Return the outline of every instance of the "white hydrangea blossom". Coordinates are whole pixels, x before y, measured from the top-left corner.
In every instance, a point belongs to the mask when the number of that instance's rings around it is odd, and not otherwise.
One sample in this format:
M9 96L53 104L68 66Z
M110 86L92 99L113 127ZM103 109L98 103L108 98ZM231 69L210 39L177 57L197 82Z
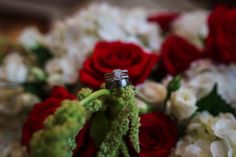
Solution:
M234 116L228 113L224 114L220 114L218 117L214 117L207 112L203 112L198 114L192 121L188 127L186 136L180 140L177 144L176 148L171 156L186 157L211 157L209 156L216 157L232 157L236 156L236 120Z
M235 82L236 78L236 66L235 64L227 65L215 65L208 60L201 60L196 62L195 62L191 65L190 69L185 72L186 75L185 82L188 86L196 90L198 99L203 97L207 95L212 90L214 85L217 83L218 87L218 91L220 95L224 98L224 100L231 104L232 104L232 106L236 108L236 96L235 98L236 92L236 86Z
M210 147L210 142L205 140L197 140L193 142L190 141L194 140L189 136L190 137L187 137L183 140L177 143L177 148L175 152L176 155L183 157L209 157L211 156Z
M30 93L26 93L22 87L20 86L15 86L17 87L4 88L0 88L0 127L0 156L3 157L29 157L25 154L26 152L22 147L19 142L21 135L23 124L27 116L34 105L35 103L39 103L40 99L36 96Z
M198 10L196 11L195 11L184 13L174 21L173 26L173 32L178 35L186 39L186 40L191 42L195 45L200 48L203 48L203 40L207 37L208 33L207 19L208 19L209 14L210 13L204 10Z
M26 64L24 63L24 59L21 55L16 52L13 52L9 54L4 58L3 63L0 67L0 82L7 82L18 83L22 83L26 81L27 79L28 72L28 68Z

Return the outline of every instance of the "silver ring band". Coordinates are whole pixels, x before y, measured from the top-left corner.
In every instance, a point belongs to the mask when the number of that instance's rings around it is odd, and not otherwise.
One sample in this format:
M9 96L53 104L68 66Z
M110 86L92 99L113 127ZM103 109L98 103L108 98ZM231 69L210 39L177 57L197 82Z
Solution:
M128 70L124 70L116 69L114 70L110 73L108 73L104 74L105 80L106 89L107 88L109 89L114 88L118 88L128 86L130 83L128 74Z

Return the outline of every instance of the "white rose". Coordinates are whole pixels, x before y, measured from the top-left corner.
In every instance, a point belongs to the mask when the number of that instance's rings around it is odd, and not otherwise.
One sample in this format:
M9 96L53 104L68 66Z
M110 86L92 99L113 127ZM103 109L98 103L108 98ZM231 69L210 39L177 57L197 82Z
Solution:
M189 118L197 109L196 102L197 101L195 93L191 89L183 87L181 87L181 88L171 94L170 103L170 107L169 105L170 111L177 119L181 120Z
M22 83L26 81L27 79L28 69L24 62L24 58L17 53L15 52L13 52L6 56L6 57L3 62L3 64L0 71L3 73L0 77L4 77L3 79L7 80L8 81L18 83Z
M165 99L167 94L167 90L165 86L163 84L157 83L153 81L146 81L141 85L137 86L137 93L138 97L139 97L145 101L145 102L153 104L159 104L163 103Z
M206 38L208 34L208 28L207 21L209 13L206 11L201 10L197 11L185 13L182 15L177 19L175 21L173 25L173 32L182 37L193 43L195 45L200 48L204 48L202 47L204 46L202 40Z

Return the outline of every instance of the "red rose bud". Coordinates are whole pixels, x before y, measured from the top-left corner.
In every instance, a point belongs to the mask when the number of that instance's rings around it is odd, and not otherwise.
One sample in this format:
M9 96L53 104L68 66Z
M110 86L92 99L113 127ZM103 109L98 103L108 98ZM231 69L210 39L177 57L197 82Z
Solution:
M104 81L104 74L112 72L115 69L127 69L129 73L129 76L131 80L132 84L136 85L143 82L149 75L155 64L157 63L158 57L156 54L149 54L142 49L138 46L132 43L125 43L117 41L115 42L98 42L96 45L92 56L85 61L83 67L80 71L80 81L85 84L95 88L99 88Z
M158 24L159 24L159 25L164 32L170 31L172 23L173 23L176 18L178 18L179 14L177 13L158 13L156 14L151 15L148 17L148 21L150 22L154 22Z
M220 6L215 9L211 14L208 21L209 29L209 35L207 39L206 46L206 52L208 53L209 57L219 62L226 63L236 62L236 45L235 47L236 41L236 8L232 9L222 6Z
M182 38L175 35L173 35L168 37L167 38L166 40L163 44L161 49L160 64L160 68L159 66L160 73L165 73L169 74L174 75L178 74L182 72L188 68L192 62L203 57L204 54L196 47Z

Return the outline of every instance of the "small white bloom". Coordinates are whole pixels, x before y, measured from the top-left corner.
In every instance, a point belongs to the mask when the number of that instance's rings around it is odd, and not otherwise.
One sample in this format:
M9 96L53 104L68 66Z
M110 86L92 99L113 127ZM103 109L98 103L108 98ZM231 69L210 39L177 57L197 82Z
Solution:
M205 96L211 92L215 84L217 83L219 87L218 88L219 90L222 86L222 83L219 82L223 82L224 78L221 74L212 72L204 72L197 75L191 79L188 83L188 85L197 91L197 97L200 98L204 97Z
M49 75L47 81L48 84L52 87L56 85L64 85L65 83L63 79L63 78L62 74L57 73L53 73Z
M235 82L236 78L236 65L234 64L226 65L222 65L220 64L216 65L211 62L207 60L200 60L193 63L192 64L189 70L188 69L185 73L186 78L184 79L186 84L190 87L193 88L196 92L198 99L203 97L207 95L212 90L214 85L217 84L218 86L218 94L223 97L224 100L229 103L235 108L236 108L236 96L235 98L236 92L236 86Z
M219 118L217 118L215 123L212 126L212 130L214 131L215 135L222 139L225 143L225 147L226 147L228 151L227 153L229 157L236 153L236 121L235 117L231 114L221 114Z
M227 150L226 152L227 148L224 146L226 146L224 142L222 141L214 141L216 142L212 142L210 148L211 152L213 157L226 157L227 155Z
M146 102L154 104L159 104L163 103L165 99L167 94L167 90L165 86L162 84L152 81L145 81L144 83L138 86L137 87L137 95Z
M200 140L202 139L196 140L190 136L187 135L177 143L176 148L174 152L174 153L176 156L185 157L209 157L211 156L210 147L211 142L206 140Z
M181 88L171 94L170 105L170 110L173 115L178 119L181 120L189 118L197 109L196 102L197 101L195 93L191 89L183 87L181 87Z
M76 82L78 77L78 71L77 66L76 66L74 61L73 58L67 57L63 57L65 58L55 58L47 62L46 67L46 72L47 72L49 76L49 80L53 79L52 78L52 76L55 80L55 77L54 76L58 76L59 73L59 77L61 81L62 79L63 84L66 83L71 84ZM50 82L52 81L48 81Z
M25 64L24 62L24 58L16 52L12 52L4 58L3 64L0 68L0 70L2 74L0 75L1 79L5 80L6 81L17 83L22 83L26 81L27 80L28 68Z
M203 48L203 42L202 40L206 38L208 34L208 28L207 21L209 14L207 11L200 10L198 11L197 11L185 13L182 15L177 19L175 21L173 25L173 32L182 37L193 43L195 45L200 48Z
M160 29L154 24L147 22L146 18L148 14L148 11L144 9L125 9L111 6L106 3L99 4L93 4L69 17L62 21L55 24L51 32L40 41L49 47L54 55L59 56L71 53L71 51L76 52L80 56L77 58L85 58L90 52L93 48L96 42L103 40L107 41L111 41L118 40L125 42L133 42L139 44L148 50L153 51L158 51L160 47L162 40ZM91 40L84 45L84 38Z
M18 39L21 44L27 48L32 48L38 44L41 39L42 36L41 35L38 29L34 27L28 27L22 31L19 37L19 39Z
M29 111L35 104L40 102L40 100L37 96L30 93L26 93L22 92L24 93L18 95L17 97L16 95L15 102L15 106L20 107L21 107L21 111L20 109L21 112L26 109L26 111Z

